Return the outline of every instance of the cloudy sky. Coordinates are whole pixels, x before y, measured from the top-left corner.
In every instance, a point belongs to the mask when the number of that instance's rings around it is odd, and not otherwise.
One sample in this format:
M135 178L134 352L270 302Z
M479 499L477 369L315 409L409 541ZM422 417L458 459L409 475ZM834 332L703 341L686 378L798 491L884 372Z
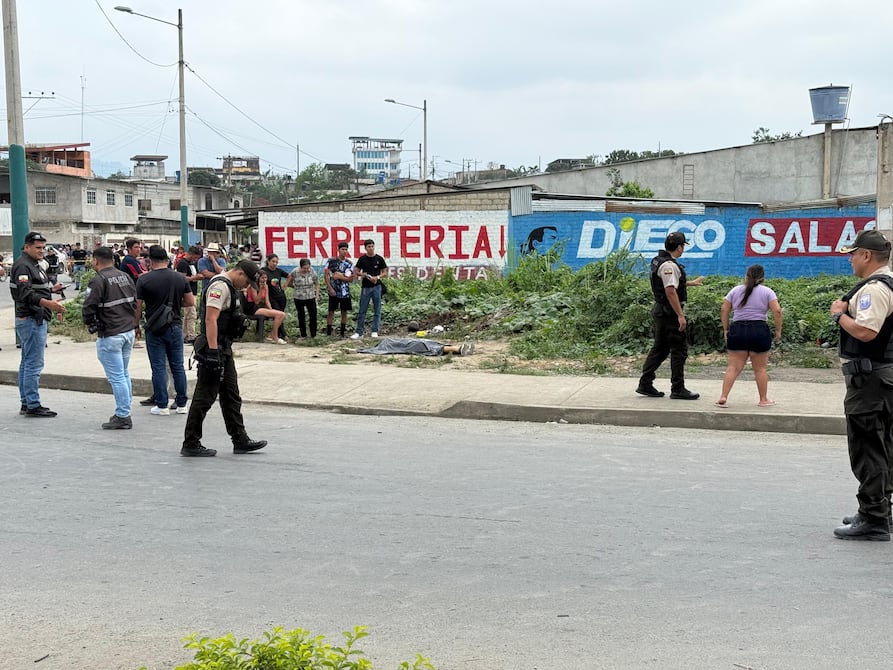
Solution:
M439 178L460 169L463 161L543 167L554 158L606 154L615 149L697 151L748 144L755 128L815 134L807 89L832 83L853 86L849 114L851 127L876 125L880 113L893 114L890 29L893 24L893 2L878 0L726 0L627 0L268 0L16 0L23 95L53 95L52 99L24 99L26 143L90 142L97 174L128 167L134 154L166 154L169 174L178 165L177 78L177 29L114 10L117 4L176 23L178 5L184 11L188 165L219 165L219 156L260 155L264 169L295 173L299 144L301 169L313 162L351 162L349 135L405 139L404 166L417 175L423 124L420 110L383 103L386 97L428 109L428 154Z

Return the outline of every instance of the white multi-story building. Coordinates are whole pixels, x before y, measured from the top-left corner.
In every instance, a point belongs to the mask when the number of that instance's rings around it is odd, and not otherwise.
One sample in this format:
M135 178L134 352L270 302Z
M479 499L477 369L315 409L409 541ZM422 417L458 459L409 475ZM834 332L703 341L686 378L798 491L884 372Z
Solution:
M371 178L382 183L387 183L400 178L403 139L391 139L354 136L348 138L352 144L353 166L360 178L367 179Z

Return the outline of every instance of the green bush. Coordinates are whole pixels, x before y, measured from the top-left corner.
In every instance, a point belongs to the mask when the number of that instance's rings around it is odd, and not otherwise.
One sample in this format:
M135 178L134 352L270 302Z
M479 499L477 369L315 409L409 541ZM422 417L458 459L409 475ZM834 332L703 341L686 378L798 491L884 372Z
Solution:
M243 639L237 640L231 633L217 638L201 637L195 633L184 638L186 649L194 650L194 661L178 666L176 670L373 670L373 665L354 644L369 634L366 626L356 626L353 630L343 632L344 643L337 646L327 644L323 635L314 636L309 631L299 628L287 631L277 626L256 640ZM398 670L435 670L430 660L418 654L413 662L405 661L398 666Z

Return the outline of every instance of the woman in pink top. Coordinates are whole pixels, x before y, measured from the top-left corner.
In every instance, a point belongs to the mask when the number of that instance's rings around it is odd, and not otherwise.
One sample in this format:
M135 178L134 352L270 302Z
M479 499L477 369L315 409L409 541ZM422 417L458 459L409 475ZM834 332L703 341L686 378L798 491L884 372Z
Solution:
M768 381L768 359L773 339L767 321L768 311L772 311L775 328L774 342L780 342L782 330L782 313L776 294L763 284L765 271L761 265L752 265L747 269L744 283L733 288L725 297L722 305L721 316L728 355L728 366L724 375L721 395L715 406L726 409L729 392L749 358L751 363L759 395L758 406L767 407L776 404L767 397Z

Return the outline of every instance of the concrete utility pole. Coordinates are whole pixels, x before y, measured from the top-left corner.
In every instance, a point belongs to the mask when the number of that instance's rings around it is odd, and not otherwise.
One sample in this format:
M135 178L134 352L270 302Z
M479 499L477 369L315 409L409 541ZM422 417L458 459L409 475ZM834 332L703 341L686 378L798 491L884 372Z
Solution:
M16 0L3 0L2 4L6 91L11 203L13 251L14 258L18 258L29 228L27 178L24 144L24 134L17 27Z
M876 211L876 220L877 228L886 234L888 239L893 239L893 116L882 114L878 129L878 155L877 178Z

